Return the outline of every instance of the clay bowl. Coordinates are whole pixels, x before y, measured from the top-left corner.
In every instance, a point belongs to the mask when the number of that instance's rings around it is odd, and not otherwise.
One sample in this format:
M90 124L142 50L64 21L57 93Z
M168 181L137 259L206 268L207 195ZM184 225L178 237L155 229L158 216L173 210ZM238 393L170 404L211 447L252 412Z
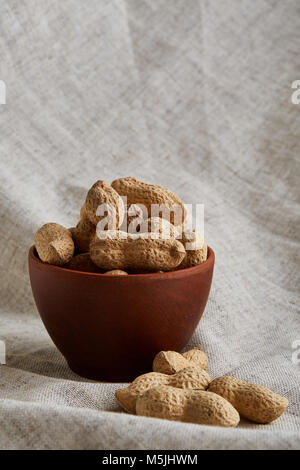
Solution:
M156 353L162 350L172 350L181 351L190 339L204 311L211 286L214 263L214 251L208 248L208 258L202 265L166 273L134 274L126 276L115 276L76 271L47 264L40 261L34 247L31 247L29 253L29 270L32 289L35 301L42 320L51 338L74 372L82 376L96 380L122 382L133 380L136 376L151 370L152 361Z

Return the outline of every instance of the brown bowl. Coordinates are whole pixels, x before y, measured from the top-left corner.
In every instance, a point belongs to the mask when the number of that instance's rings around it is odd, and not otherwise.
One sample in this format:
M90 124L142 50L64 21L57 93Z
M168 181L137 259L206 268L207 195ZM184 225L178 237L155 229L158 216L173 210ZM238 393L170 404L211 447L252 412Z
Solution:
M137 376L150 370L155 354L162 350L182 350L191 337L204 311L210 290L214 264L214 251L208 247L208 258L202 265L166 273L136 274L125 276L117 276L76 271L43 263L39 258L33 245L29 252L29 270L32 289L35 301L42 320L51 338L59 350L65 357L71 369L77 374L92 379L118 382L129 381Z

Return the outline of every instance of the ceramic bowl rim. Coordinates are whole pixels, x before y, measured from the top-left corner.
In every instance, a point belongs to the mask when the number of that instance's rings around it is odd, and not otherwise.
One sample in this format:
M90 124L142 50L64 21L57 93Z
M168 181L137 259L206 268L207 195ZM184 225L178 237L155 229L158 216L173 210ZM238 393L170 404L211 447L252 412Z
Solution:
M90 277L102 279L112 279L114 283L114 281L119 280L119 281L127 279L142 279L157 278L175 278L179 276L193 274L204 271L206 267L214 263L215 256L214 252L211 247L208 246L207 260L199 265L194 266L186 268L169 271L161 273L157 272L131 274L127 275L114 275L103 273L94 273L76 270L67 268L62 266L58 266L46 263L40 260L37 254L36 250L35 245L32 245L29 250L29 258L31 260L45 269L47 269L58 272L63 272L72 274L84 277Z

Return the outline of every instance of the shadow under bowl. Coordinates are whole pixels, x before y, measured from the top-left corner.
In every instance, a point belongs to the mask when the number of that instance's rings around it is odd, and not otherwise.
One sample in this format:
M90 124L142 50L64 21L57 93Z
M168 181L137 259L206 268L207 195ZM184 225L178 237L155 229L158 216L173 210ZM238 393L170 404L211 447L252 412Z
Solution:
M29 249L29 269L31 285L36 305L42 320L51 338L74 372L84 377L95 380L119 382L129 382L137 376L151 370L153 358L160 350L170 350L181 351L190 339L205 309L211 285L215 258L213 250L208 247L208 259L200 265L171 272L143 274L133 274L126 276L113 276L104 274L80 272L44 263L39 259L34 246Z

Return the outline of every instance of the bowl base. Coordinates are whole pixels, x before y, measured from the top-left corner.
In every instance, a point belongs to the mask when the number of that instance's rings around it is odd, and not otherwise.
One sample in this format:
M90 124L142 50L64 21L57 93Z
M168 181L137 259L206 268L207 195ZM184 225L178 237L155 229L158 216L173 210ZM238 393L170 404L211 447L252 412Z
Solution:
M69 368L76 374L80 376L94 381L103 382L124 383L131 382L138 376L151 371L151 366L148 370L142 369L144 370L138 370L134 372L130 373L122 371L116 372L110 372L98 369L88 368L84 365L79 365L69 361L67 361Z

